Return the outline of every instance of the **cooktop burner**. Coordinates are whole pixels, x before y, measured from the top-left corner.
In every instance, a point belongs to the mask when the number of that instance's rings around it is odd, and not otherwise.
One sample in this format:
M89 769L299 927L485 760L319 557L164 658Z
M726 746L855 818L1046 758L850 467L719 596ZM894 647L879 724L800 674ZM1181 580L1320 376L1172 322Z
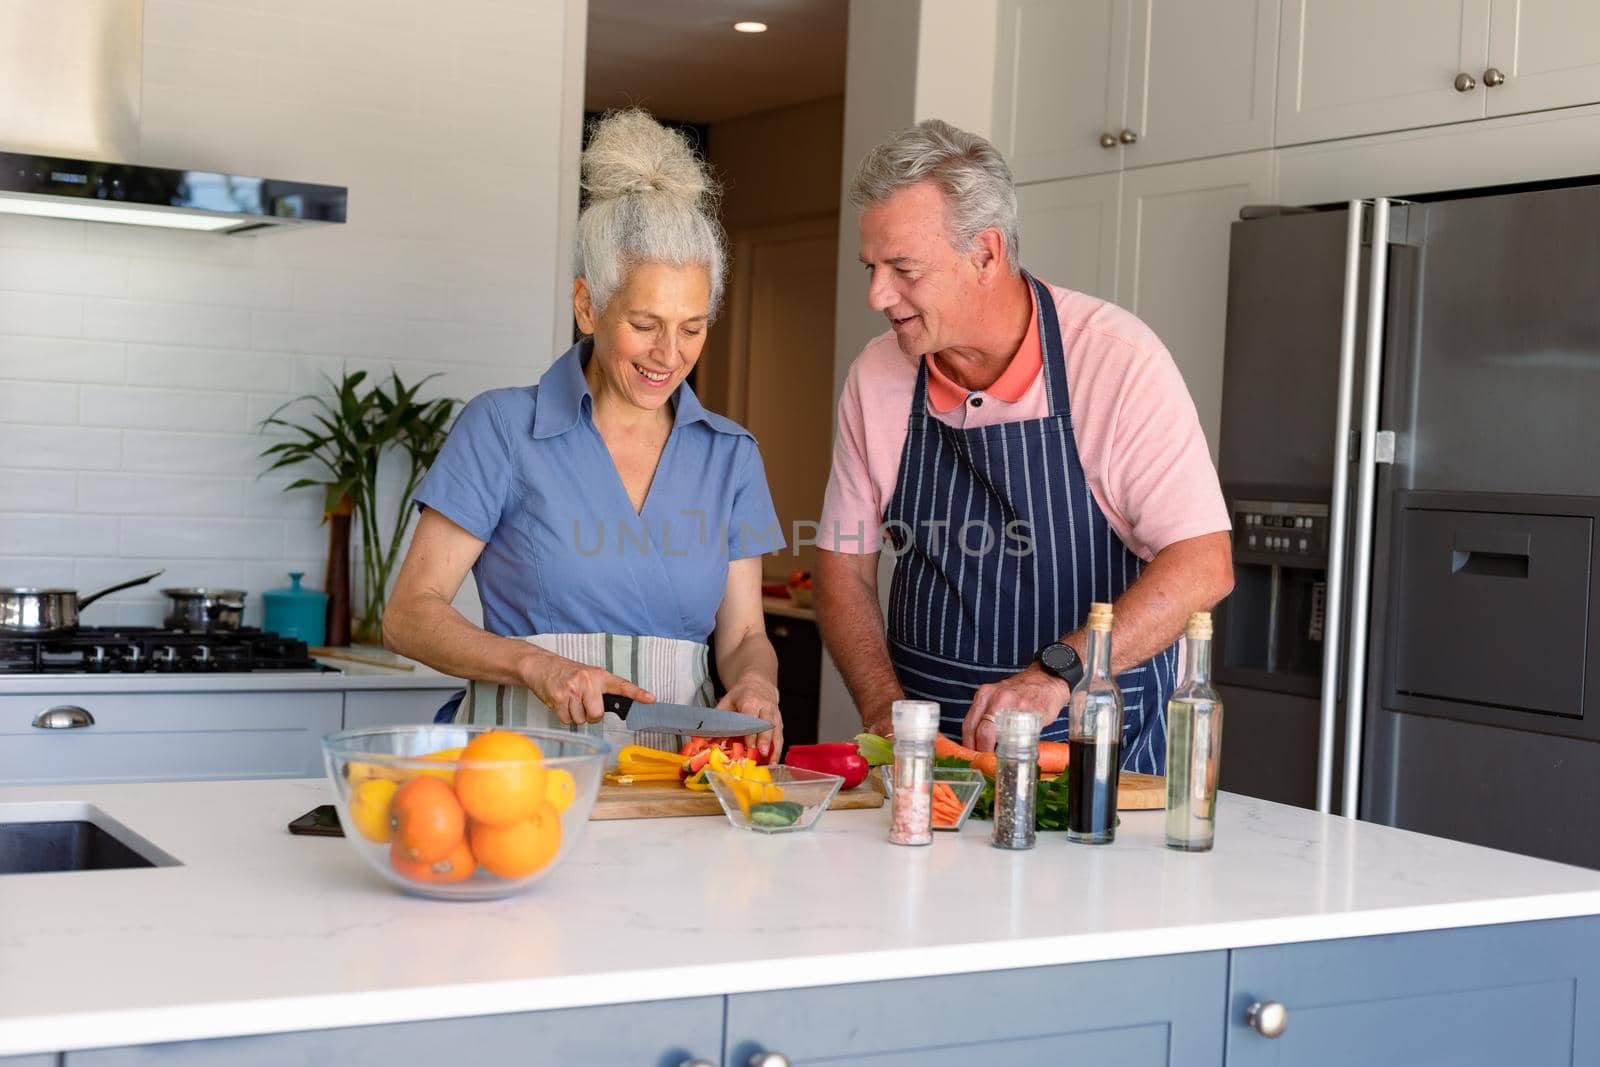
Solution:
M49 636L0 635L0 675L48 673L176 673L329 670L314 661L305 642L252 628L201 633L152 627L79 627L74 633Z

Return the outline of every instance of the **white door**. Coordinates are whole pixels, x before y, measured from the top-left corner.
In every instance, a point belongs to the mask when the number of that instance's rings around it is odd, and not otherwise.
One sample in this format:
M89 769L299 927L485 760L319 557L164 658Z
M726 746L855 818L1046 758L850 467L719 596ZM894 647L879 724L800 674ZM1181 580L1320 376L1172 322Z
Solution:
M1118 302L1139 316L1156 332L1171 353L1190 391L1215 462L1217 450L1224 349L1230 228L1243 206L1273 201L1273 153L1267 151L1128 171L1123 176Z
M1485 85L1489 115L1499 115L1600 102L1600 3L1595 0L1493 0L1487 67L1479 80ZM1491 86L1497 71L1505 80L1497 86Z
M1124 149L1125 166L1139 166L1268 148L1272 145L1274 104L1277 82L1279 0L1133 0L1126 127L1136 140Z
M1284 0L1280 39L1276 145L1284 145L1483 118L1486 94L1480 78L1488 55L1489 0ZM1458 91L1456 78L1464 73L1472 84Z
M1023 182L1118 170L1122 164L1122 147L1117 135L1124 126L1131 0L1003 0L997 35L995 141L1009 162L1016 180Z
M1027 185L1018 188L1021 263L1043 281L1115 301L1118 252L1119 198L1122 175L1106 174Z

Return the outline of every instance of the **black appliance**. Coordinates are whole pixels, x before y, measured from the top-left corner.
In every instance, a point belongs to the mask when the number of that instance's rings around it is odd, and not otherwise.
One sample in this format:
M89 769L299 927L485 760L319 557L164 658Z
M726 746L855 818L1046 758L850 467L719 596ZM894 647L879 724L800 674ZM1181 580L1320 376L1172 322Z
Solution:
M201 633L150 627L80 627L72 633L49 636L0 636L0 674L208 673L270 671L329 671L315 661L304 642L251 628Z
M1600 668L1600 573L1594 565L1600 501L1600 183L1579 183L1362 202L1317 209L1248 209L1232 229L1219 471L1234 521L1235 593L1221 609L1214 672L1228 710L1221 784L1226 789L1534 855L1600 868L1600 686L1588 687L1588 668Z

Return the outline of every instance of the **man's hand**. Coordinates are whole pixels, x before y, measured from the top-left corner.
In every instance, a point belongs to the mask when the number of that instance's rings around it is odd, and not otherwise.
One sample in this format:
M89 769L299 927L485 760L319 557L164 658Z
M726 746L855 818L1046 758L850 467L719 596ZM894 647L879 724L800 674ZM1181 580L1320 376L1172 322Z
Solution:
M1048 725L1056 719L1070 700L1071 688L1066 681L1045 671L1037 664L1033 664L1016 674L1000 682L978 688L963 723L962 733L963 745L984 752L994 750L996 733L994 716L1002 707L1038 711L1042 716L1042 725Z

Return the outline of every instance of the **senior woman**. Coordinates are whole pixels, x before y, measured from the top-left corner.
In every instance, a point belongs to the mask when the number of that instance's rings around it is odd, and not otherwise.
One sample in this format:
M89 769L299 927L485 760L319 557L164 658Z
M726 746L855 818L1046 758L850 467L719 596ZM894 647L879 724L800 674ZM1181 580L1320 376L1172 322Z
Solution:
M684 139L637 109L609 114L597 125L581 163L586 204L578 223L572 308L584 339L556 360L534 386L491 390L469 402L417 494L422 514L383 621L386 646L448 674L475 680L454 721L549 725L606 723L605 733L626 732L600 702L604 693L709 705L707 640L714 634L718 673L729 688L717 706L755 715L775 725L756 740L763 753L782 748L776 656L765 634L760 598L760 554L783 546L756 442L745 429L703 408L685 380L698 359L723 290L726 246L710 208L715 190ZM470 568L485 612L483 629L472 624L451 605Z

